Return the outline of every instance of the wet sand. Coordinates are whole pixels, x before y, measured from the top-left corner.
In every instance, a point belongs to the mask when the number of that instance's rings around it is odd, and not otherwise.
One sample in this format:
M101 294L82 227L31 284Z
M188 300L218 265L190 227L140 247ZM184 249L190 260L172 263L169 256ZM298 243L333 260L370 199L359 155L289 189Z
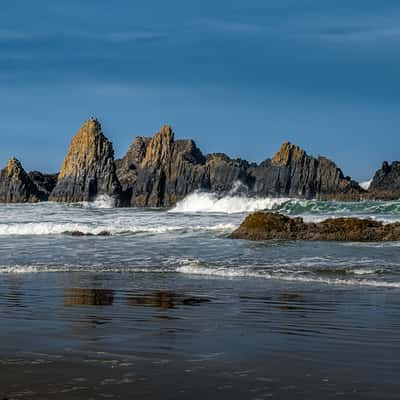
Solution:
M3 275L0 285L0 399L95 399L102 398L129 399L201 399L205 397L223 399L310 399L333 398L356 399L397 399L400 387L398 373L400 366L400 290L394 289L347 287L293 283L252 279L226 279L155 274L44 274Z

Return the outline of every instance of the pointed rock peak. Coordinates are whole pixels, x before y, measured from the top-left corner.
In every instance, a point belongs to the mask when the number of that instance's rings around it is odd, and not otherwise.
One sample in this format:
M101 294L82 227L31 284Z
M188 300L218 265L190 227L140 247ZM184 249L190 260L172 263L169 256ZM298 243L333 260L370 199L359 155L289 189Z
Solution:
M170 125L163 125L160 131L155 135L154 139L162 141L163 143L166 142L170 143L174 141L174 133Z
M101 135L103 134L101 126L101 123L95 118L92 117L86 121L81 127L78 132L76 136L96 136Z
M79 171L83 171L92 168L90 167L97 163L106 163L108 159L113 159L114 153L111 142L105 137L102 131L100 122L96 119L90 117L81 127L74 137L72 138L68 153L65 159L60 172L59 179L61 179L69 175L79 175Z
M6 172L8 176L19 175L24 171L24 170L21 163L20 162L17 158L13 157L14 158L9 159L6 165Z
M292 160L297 161L301 159L307 155L305 151L300 147L289 142L284 142L279 150L272 159L272 163L279 166L284 166L289 164Z

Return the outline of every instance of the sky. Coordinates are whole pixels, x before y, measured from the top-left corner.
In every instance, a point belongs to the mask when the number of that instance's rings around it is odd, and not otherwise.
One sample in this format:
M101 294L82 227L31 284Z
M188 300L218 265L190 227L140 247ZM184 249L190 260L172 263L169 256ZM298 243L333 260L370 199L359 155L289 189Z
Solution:
M58 171L73 136L87 118L94 116L100 119L105 134L113 142L117 158L121 158L136 135L152 135L164 124L171 124L178 138L193 138L204 153L220 152L258 162L272 156L286 140L296 143L313 155L324 155L334 160L345 174L359 180L369 179L384 161L400 160L400 51L400 2L396 0L217 0L34 0L2 0L0 12L0 162L3 166L12 155L18 157L27 170Z

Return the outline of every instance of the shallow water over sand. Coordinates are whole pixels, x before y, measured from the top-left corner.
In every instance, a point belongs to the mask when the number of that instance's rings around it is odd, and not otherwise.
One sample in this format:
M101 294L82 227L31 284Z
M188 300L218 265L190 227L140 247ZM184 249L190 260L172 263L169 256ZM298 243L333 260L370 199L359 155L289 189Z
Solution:
M399 203L360 203L356 204L290 201L265 199L256 204L245 198L240 204L233 199L220 200L209 194L207 205L197 197L168 211L105 208L109 203L70 205L49 204L0 206L0 397L30 399L43 398L66 399L111 398L180 399L193 398L262 399L266 398L301 399L341 398L352 399L398 399L400 360L400 243L321 243L287 242L255 243L231 240L226 237L245 218L243 211L266 206L311 220L343 215L360 215L388 221L400 220Z

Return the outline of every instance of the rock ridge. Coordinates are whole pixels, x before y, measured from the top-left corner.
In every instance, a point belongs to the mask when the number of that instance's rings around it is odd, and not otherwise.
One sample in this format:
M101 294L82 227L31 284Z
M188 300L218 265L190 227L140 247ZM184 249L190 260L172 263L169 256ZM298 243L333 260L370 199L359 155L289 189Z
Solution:
M291 218L282 214L267 212L259 212L248 215L238 229L233 232L230 237L234 239L243 239L256 241L271 240L298 240L321 241L346 241L367 242L396 241L400 241L400 223L387 224L369 219L345 218L328 219L319 223L305 223L302 218Z

